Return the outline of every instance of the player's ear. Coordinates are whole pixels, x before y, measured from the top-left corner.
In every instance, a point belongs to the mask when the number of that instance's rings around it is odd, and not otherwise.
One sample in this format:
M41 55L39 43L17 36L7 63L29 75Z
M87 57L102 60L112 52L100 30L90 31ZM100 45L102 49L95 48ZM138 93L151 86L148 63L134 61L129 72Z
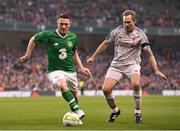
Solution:
M137 21L136 22L136 18L133 19L134 23L135 25Z
M70 20L69 28L72 24L72 20Z

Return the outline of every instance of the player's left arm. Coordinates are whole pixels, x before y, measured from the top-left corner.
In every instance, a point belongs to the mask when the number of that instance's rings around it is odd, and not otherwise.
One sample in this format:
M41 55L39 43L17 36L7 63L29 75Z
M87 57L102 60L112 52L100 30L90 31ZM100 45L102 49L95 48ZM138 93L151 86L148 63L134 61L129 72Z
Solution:
M74 50L74 55L73 53L74 59L76 62L76 63L80 69L80 71L84 74L88 76L92 76L91 72L90 72L89 68L85 68L83 65L78 53L77 50Z
M142 44L142 47L145 52L147 55L152 66L154 70L156 75L161 77L166 80L167 80L166 76L160 71L157 65L157 62L150 47L149 44L150 43L146 43Z

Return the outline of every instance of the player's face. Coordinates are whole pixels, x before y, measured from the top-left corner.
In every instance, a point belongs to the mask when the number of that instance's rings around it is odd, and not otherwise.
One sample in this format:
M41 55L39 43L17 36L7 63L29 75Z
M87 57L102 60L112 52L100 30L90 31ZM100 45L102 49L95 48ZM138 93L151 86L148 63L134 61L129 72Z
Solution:
M71 24L70 19L64 18L59 18L57 21L58 26L58 30L60 34L64 36L65 35L66 35L69 30Z
M128 32L132 32L134 29L135 23L132 19L132 16L130 15L126 16L123 16L123 23L126 31Z

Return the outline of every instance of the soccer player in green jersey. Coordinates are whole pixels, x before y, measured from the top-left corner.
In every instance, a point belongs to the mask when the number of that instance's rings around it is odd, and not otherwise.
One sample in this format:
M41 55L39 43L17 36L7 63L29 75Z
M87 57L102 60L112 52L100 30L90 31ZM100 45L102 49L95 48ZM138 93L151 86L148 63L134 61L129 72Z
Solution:
M76 74L75 64L77 64L80 69L81 72L88 76L91 76L91 73L89 69L83 66L77 51L77 35L69 31L71 24L71 20L68 14L61 14L57 20L57 29L52 31L43 31L36 34L30 39L26 52L24 56L20 57L21 62L25 62L29 60L31 56L33 49L34 45L37 43L41 43L45 45L47 51L48 57L47 76L50 81L58 88L61 90L63 98L69 103L71 110L76 112L81 120L85 115L84 111L80 109L77 102L78 91L77 72Z

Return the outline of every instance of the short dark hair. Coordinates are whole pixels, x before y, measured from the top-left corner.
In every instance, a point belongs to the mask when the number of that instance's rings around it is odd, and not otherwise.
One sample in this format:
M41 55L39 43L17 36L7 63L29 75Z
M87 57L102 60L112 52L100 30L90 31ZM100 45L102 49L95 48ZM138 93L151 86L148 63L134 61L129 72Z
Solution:
M132 10L126 10L122 13L122 17L130 15L132 16L132 20L135 21L136 21L136 12Z
M63 13L59 15L58 18L59 20L59 18L63 18L70 19L70 15L65 13Z

